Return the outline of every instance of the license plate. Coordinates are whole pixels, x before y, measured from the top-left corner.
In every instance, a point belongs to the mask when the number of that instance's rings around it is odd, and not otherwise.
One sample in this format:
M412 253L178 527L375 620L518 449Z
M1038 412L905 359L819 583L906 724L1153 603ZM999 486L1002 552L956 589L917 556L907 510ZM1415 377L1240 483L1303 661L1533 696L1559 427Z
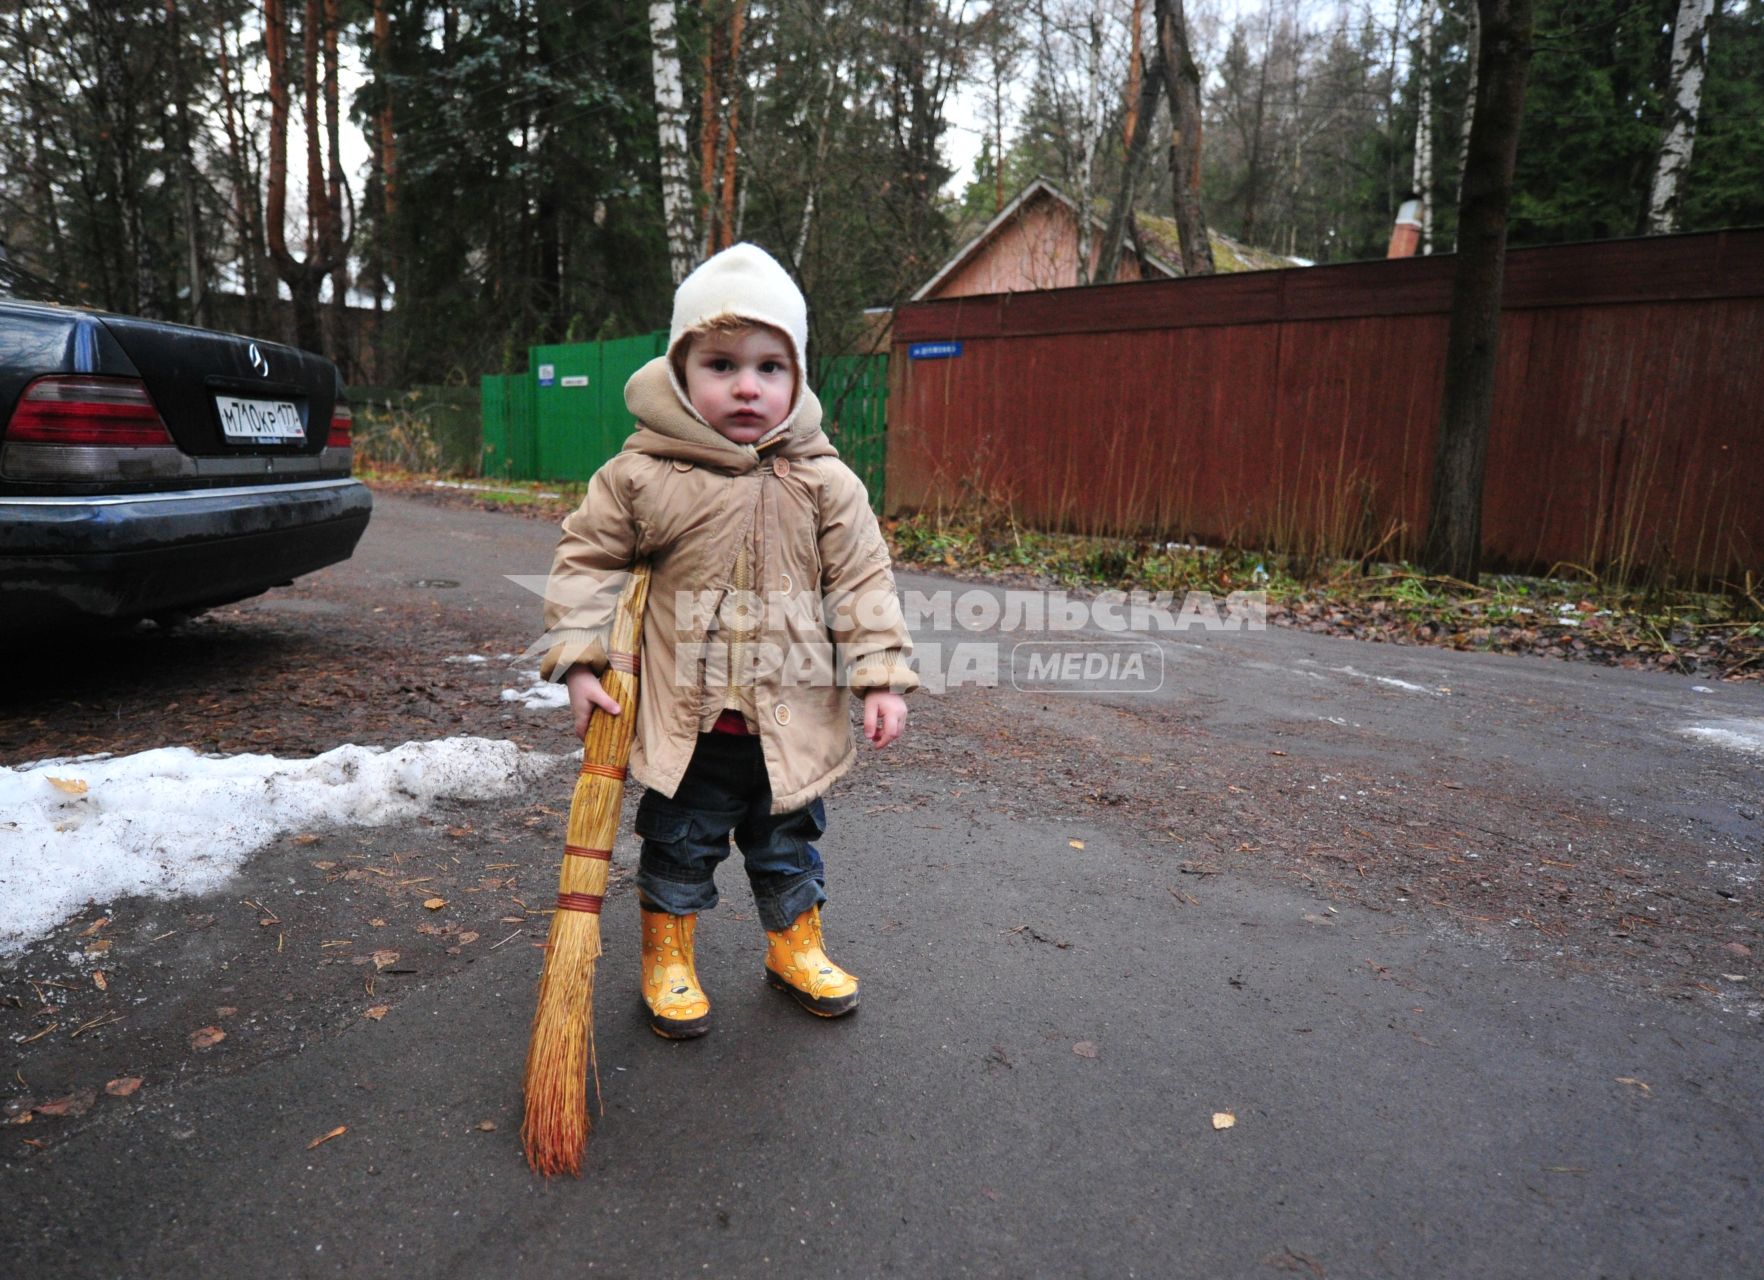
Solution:
M304 427L296 405L292 402L240 398L218 395L215 398L225 439L236 441L299 441L305 439Z

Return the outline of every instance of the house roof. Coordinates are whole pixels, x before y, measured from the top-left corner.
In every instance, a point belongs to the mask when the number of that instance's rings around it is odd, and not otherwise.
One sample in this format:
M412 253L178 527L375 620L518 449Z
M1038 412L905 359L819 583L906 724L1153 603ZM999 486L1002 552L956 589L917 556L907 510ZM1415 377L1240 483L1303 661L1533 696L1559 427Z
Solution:
M1012 221L1025 206L1037 197L1052 198L1070 210L1075 219L1078 213L1077 203L1045 177L1037 177L1008 202L977 234L968 241L928 280L911 297L910 301L922 301L955 272L978 255L999 232ZM1179 269L1153 252L1142 251L1139 256L1146 266L1167 276L1175 277L1181 274ZM1092 223L1099 230L1107 230L1105 221L1093 212Z
M1213 251L1216 271L1220 274L1285 268L1303 265L1295 259L1267 250L1244 244L1214 228L1209 228L1208 235ZM1142 239L1149 247L1179 262L1181 257L1178 227L1173 219L1136 210L1135 218Z

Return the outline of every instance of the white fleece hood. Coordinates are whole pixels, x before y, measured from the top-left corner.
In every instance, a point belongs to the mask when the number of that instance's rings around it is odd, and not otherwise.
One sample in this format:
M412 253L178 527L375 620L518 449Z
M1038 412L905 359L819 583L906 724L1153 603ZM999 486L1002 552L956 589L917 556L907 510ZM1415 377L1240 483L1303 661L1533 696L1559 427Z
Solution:
M714 255L689 274L676 291L668 345L668 376L680 401L694 417L703 420L692 406L677 369L677 348L685 336L712 320L728 316L764 324L786 335L792 347L795 381L790 411L778 425L750 447L757 449L789 432L803 404L806 384L807 307L805 298L783 267L760 247L744 241Z

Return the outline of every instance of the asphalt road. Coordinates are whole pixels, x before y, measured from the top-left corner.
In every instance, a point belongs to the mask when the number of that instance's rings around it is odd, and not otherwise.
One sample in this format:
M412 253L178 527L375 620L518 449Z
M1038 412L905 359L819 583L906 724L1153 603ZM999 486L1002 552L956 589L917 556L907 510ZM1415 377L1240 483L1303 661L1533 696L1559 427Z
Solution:
M811 1019L760 983L761 942L735 868L700 932L700 966L719 1024L703 1041L666 1043L648 1032L634 994L635 907L622 884L609 901L597 1036L607 1105L580 1181L539 1182L519 1158L520 1075L538 961L526 938L424 967L375 995L390 1012L367 1020L357 988L318 991L337 968L283 966L241 943L162 962L158 1002L224 980L230 1005L289 1002L277 1036L236 1034L220 1067L161 1054L133 1099L105 1101L78 1125L41 1121L0 1140L0 1253L20 1275L731 1275L1724 1277L1754 1274L1764 1245L1759 1058L1757 863L1764 694L1668 676L1270 632L1166 635L1158 691L1019 692L1008 685L918 697L905 741L866 758L830 801L828 946L865 983L863 1008L837 1023ZM244 615L264 630L312 612L428 618L413 662L462 645L519 649L536 621L535 599L504 575L544 572L556 535L540 522L383 498L357 558ZM520 867L540 899L560 832L465 804L434 817L488 838L457 857ZM199 912L307 878L313 850L281 842ZM367 933L341 886L312 890L315 938ZM520 713L519 731L559 749L555 713ZM435 844L433 826L375 833L378 849ZM966 592L971 585L903 573L903 589Z

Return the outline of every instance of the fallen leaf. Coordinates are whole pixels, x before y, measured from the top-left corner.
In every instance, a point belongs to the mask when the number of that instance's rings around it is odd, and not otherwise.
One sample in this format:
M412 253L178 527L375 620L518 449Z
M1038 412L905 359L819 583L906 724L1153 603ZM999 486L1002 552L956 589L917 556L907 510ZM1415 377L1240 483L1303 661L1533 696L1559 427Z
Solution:
M107 916L102 916L82 931L79 936L84 937L91 937L111 922L111 918Z
M95 939L87 944L86 951L89 955L106 953L111 948L112 940L108 939Z
M293 842L299 845L310 845L319 841L321 837L319 835L311 833L304 833L294 837Z
M347 1126L341 1124L332 1130L308 1143L306 1149L311 1150L347 1132Z
M473 829L470 825L464 826L449 826L445 828L446 833L449 837L460 838L473 833Z
M220 1006L215 1009L216 1016L224 1018L235 1015L238 1011L236 1007L232 1006Z
M140 1088L143 1082L141 1077L120 1077L109 1081L105 1086L105 1092L111 1096L124 1097L132 1095Z
M394 950L378 950L373 953L371 958L376 970L382 970L395 963L400 959L400 953Z
M1325 916L1307 912L1302 914L1302 919L1306 922L1314 924L1327 925L1332 925L1334 922Z
M1324 1268L1317 1261L1284 1246L1280 1252L1266 1255L1261 1259L1262 1263L1276 1270L1292 1272L1306 1272L1318 1278L1325 1276Z
M1236 1120L1234 1113L1227 1111L1213 1113L1211 1120L1212 1125L1215 1130L1224 1130L1235 1126Z
M189 1043L193 1049L205 1049L219 1043L226 1038L226 1032L215 1026L207 1026L189 1034Z
M327 871L335 868L337 864L334 860L320 860L312 863L312 866L316 869Z
M1651 1087L1645 1082L1632 1077L1616 1077L1616 1082L1621 1083L1638 1088L1647 1096L1651 1096Z
M382 928L386 926L386 921L381 918L375 918L369 921L371 927Z
M424 901L423 906L432 911L439 910L447 905L446 899L438 897L432 897Z
M491 1132L497 1130L497 1124L492 1120L486 1119L479 1122L475 1127L478 1131Z
M102 970L95 970L92 974L94 985L98 990L103 991L107 990L108 984L107 978Z
M383 1019L389 1011L389 1005L377 1005L364 1010L364 1017L377 1021Z
M1748 957L1752 954L1750 946L1736 941L1731 941L1722 945L1724 950L1734 955L1742 957Z
M1070 839L1068 843L1070 847L1081 850L1085 848L1085 844L1082 840L1074 839Z
M1089 1059L1095 1059L1098 1055L1098 1050L1095 1044L1089 1041L1081 1041L1073 1044L1072 1049L1076 1055Z
M51 776L47 779L57 790L70 795L83 795L88 793L89 785L85 780L77 779L67 779Z
M35 1114L46 1116L63 1116L78 1117L87 1113L95 1103L97 1094L94 1088L86 1088L60 1098L53 1099L33 1107Z
M480 933L468 931L460 934L457 940L460 945L467 945L479 939Z

